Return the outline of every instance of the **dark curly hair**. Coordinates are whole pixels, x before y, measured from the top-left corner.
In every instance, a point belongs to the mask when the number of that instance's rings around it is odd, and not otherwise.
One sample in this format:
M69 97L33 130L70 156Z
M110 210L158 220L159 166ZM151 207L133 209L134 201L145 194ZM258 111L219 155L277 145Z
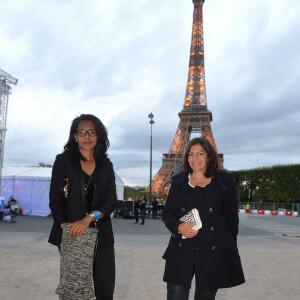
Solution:
M94 149L94 157L96 162L103 163L111 163L106 153L110 145L107 134L107 130L99 118L91 114L81 114L80 116L75 118L72 123L70 130L69 138L67 142L64 147L64 153L66 153L72 157L80 159L85 161L86 160L79 150L78 145L75 140L74 134L78 133L77 132L79 123L86 120L90 121L94 123L97 134L97 141L96 145Z
M194 172L193 171L189 164L188 159L189 153L192 146L196 144L200 144L206 152L208 156L208 159L206 169L204 175L208 178L214 175L218 170L220 166L218 155L216 151L211 144L207 139L203 137L198 137L200 138L195 138L190 141L187 146L186 149L184 156L184 161L182 167L182 171L187 171L190 173Z

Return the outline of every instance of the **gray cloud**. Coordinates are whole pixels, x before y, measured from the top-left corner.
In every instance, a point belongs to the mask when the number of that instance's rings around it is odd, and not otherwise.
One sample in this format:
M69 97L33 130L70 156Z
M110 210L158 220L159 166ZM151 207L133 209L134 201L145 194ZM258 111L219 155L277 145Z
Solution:
M137 185L147 185L149 180L149 159L150 129L148 115L151 111L155 116L153 130L153 177L161 165L162 153L168 153L179 122L178 113L182 108L186 88L192 21L192 1L157 0L109 1L31 1L27 4L14 0L2 4L0 15L0 43L6 47L0 47L0 68L19 79L18 86L14 86L9 104L4 163L8 165L33 164L40 162L52 163L57 153L61 152L66 141L71 120L80 113L93 113L101 118L107 127L111 144L109 154L118 173L126 183ZM299 121L300 117L299 94L299 22L300 5L298 0L286 0L274 3L267 0L239 1L230 0L226 1L217 0L204 2L204 27L206 80L208 107L213 113L212 128L219 151L225 154L225 166L229 169L242 169L275 164L300 163Z

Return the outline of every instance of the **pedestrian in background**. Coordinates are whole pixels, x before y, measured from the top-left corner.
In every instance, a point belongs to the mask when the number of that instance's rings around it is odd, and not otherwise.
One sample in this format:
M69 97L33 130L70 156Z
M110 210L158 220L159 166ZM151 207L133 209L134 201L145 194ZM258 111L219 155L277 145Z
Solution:
M3 220L3 216L4 206L3 200L0 200L0 222L4 221Z
M249 215L250 211L250 203L247 203L246 206L246 213L248 213Z
M134 206L134 210L135 218L136 219L135 223L138 223L139 221L139 208L140 200L138 196L135 198Z
M155 196L154 199L152 203L152 218L155 219L157 218L158 212L158 202Z
M9 199L7 207L9 208L10 216L11 223L15 223L17 222L17 218L20 213L18 201L15 199L14 199L12 195L11 195Z
M139 207L141 215L142 223L139 224L143 225L145 224L145 220L146 208L147 199L145 194L143 194L141 198L141 200L139 204Z

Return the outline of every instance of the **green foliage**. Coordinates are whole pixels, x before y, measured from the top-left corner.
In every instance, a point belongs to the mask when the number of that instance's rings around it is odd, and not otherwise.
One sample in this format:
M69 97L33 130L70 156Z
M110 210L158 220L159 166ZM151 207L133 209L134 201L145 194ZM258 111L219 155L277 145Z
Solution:
M239 201L242 202L248 202L248 195L249 193L247 189L240 189L239 192Z
M267 178L263 176L257 186L256 191L256 197L257 201L262 202L271 202L270 187L270 182Z
M243 202L249 201L268 202L278 202L293 203L300 202L300 164L293 165L280 165L269 167L259 168L247 170L233 171L229 171L234 175L240 201ZM250 189L250 199L248 198Z
M271 198L276 200L276 202L300 202L300 165L288 165L283 168L280 166L274 166L272 169L272 180L270 188L271 194Z
M125 185L124 188L124 199L127 200L130 196L133 200L138 196L140 199L144 193L145 194L147 198L148 202L149 200L149 192L147 191L147 187L141 187L135 188ZM155 195L152 194L152 201Z

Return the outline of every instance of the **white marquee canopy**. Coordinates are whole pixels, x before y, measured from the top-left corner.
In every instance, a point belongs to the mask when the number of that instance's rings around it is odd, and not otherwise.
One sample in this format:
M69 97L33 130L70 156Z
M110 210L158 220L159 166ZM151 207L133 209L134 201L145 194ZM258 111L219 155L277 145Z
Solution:
M6 203L11 195L18 201L20 207L23 208L23 213L26 214L41 216L47 216L50 214L49 203L49 192L52 168L42 167L3 167L2 172L1 189L1 193ZM123 200L124 196L124 184L120 177L115 172L117 195L118 200Z

